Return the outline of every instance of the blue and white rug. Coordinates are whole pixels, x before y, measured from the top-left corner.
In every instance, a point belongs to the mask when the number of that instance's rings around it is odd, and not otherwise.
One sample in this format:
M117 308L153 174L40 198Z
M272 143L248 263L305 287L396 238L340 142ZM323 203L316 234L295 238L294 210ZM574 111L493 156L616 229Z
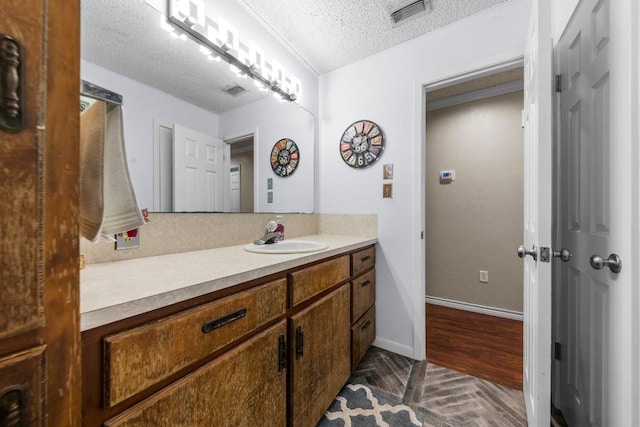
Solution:
M336 398L316 427L422 427L424 419L422 414L403 404L399 403L379 392L373 390L362 384L347 384Z

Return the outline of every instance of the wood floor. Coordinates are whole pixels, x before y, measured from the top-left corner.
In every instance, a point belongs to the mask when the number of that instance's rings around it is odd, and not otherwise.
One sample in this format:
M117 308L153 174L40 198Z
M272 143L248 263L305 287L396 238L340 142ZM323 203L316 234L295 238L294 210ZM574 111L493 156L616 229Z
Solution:
M523 337L522 322L435 305L426 304L427 361L438 365L514 388L522 389L523 355Z
M420 412L425 417L424 427L495 426L515 427L527 425L523 396L521 391L448 369L425 361L419 362L372 346L352 375L349 382L364 384Z

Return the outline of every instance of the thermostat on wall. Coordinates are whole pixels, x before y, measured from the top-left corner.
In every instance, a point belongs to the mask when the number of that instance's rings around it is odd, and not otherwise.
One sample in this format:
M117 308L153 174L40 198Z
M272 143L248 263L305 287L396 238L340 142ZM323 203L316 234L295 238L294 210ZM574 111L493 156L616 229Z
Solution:
M456 176L455 170L442 170L444 171L440 171L440 181L451 182L451 181L455 181L456 177L455 174Z

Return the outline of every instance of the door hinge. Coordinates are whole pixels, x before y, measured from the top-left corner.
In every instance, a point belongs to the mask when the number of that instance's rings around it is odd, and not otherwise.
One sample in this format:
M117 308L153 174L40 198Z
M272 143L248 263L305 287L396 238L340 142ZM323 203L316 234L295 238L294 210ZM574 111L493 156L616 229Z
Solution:
M424 231L421 231L420 236L421 240L424 240Z
M278 371L281 372L287 368L287 344L284 335L280 335L279 340L278 346L279 362L279 366Z
M559 92L558 93L562 91L562 76L563 75L559 74L555 76L555 92Z
M560 361L561 359L561 345L559 342L555 342L554 345L554 359Z
M303 356L304 338L304 334L303 334L301 326L298 326L296 330L296 360L297 360Z

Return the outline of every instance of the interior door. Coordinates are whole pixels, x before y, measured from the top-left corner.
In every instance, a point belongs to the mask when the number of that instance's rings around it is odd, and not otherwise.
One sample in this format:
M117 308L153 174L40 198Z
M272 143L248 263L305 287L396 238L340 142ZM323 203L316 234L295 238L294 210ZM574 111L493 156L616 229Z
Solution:
M632 336L628 335L637 306L633 307L631 270L633 257L627 254L632 242L629 201L633 196L630 142L627 132L635 118L624 117L630 109L625 104L631 88L624 83L632 68L624 63L630 38L616 36L611 24L613 15L617 15L616 27L622 28L629 22L623 4L631 5L631 1L583 0L578 5L557 46L558 65L562 84L558 122L560 139L558 151L561 207L558 212L558 244L574 253L569 263L560 265L554 303L556 308L556 340L560 347L555 361L554 402L571 426L638 425L630 419L630 408L637 407L637 402L623 401L631 398L632 383L637 380L637 361L632 358ZM614 260L617 255L621 261L618 269L611 261L607 267L605 260Z
M531 15L525 54L525 108L523 112L523 123L525 132L524 199L524 245L518 253L524 258L524 360L523 385L529 425L549 427L550 421L551 325L551 264L540 262L537 249L551 244L552 222L552 45L550 29L550 7L549 0L532 1Z
M241 176L240 165L231 165L230 170L230 181L231 203L231 212L240 212L241 198Z
M222 212L224 208L224 177L223 142L217 138L174 124L174 152L173 183L174 211L179 212Z

